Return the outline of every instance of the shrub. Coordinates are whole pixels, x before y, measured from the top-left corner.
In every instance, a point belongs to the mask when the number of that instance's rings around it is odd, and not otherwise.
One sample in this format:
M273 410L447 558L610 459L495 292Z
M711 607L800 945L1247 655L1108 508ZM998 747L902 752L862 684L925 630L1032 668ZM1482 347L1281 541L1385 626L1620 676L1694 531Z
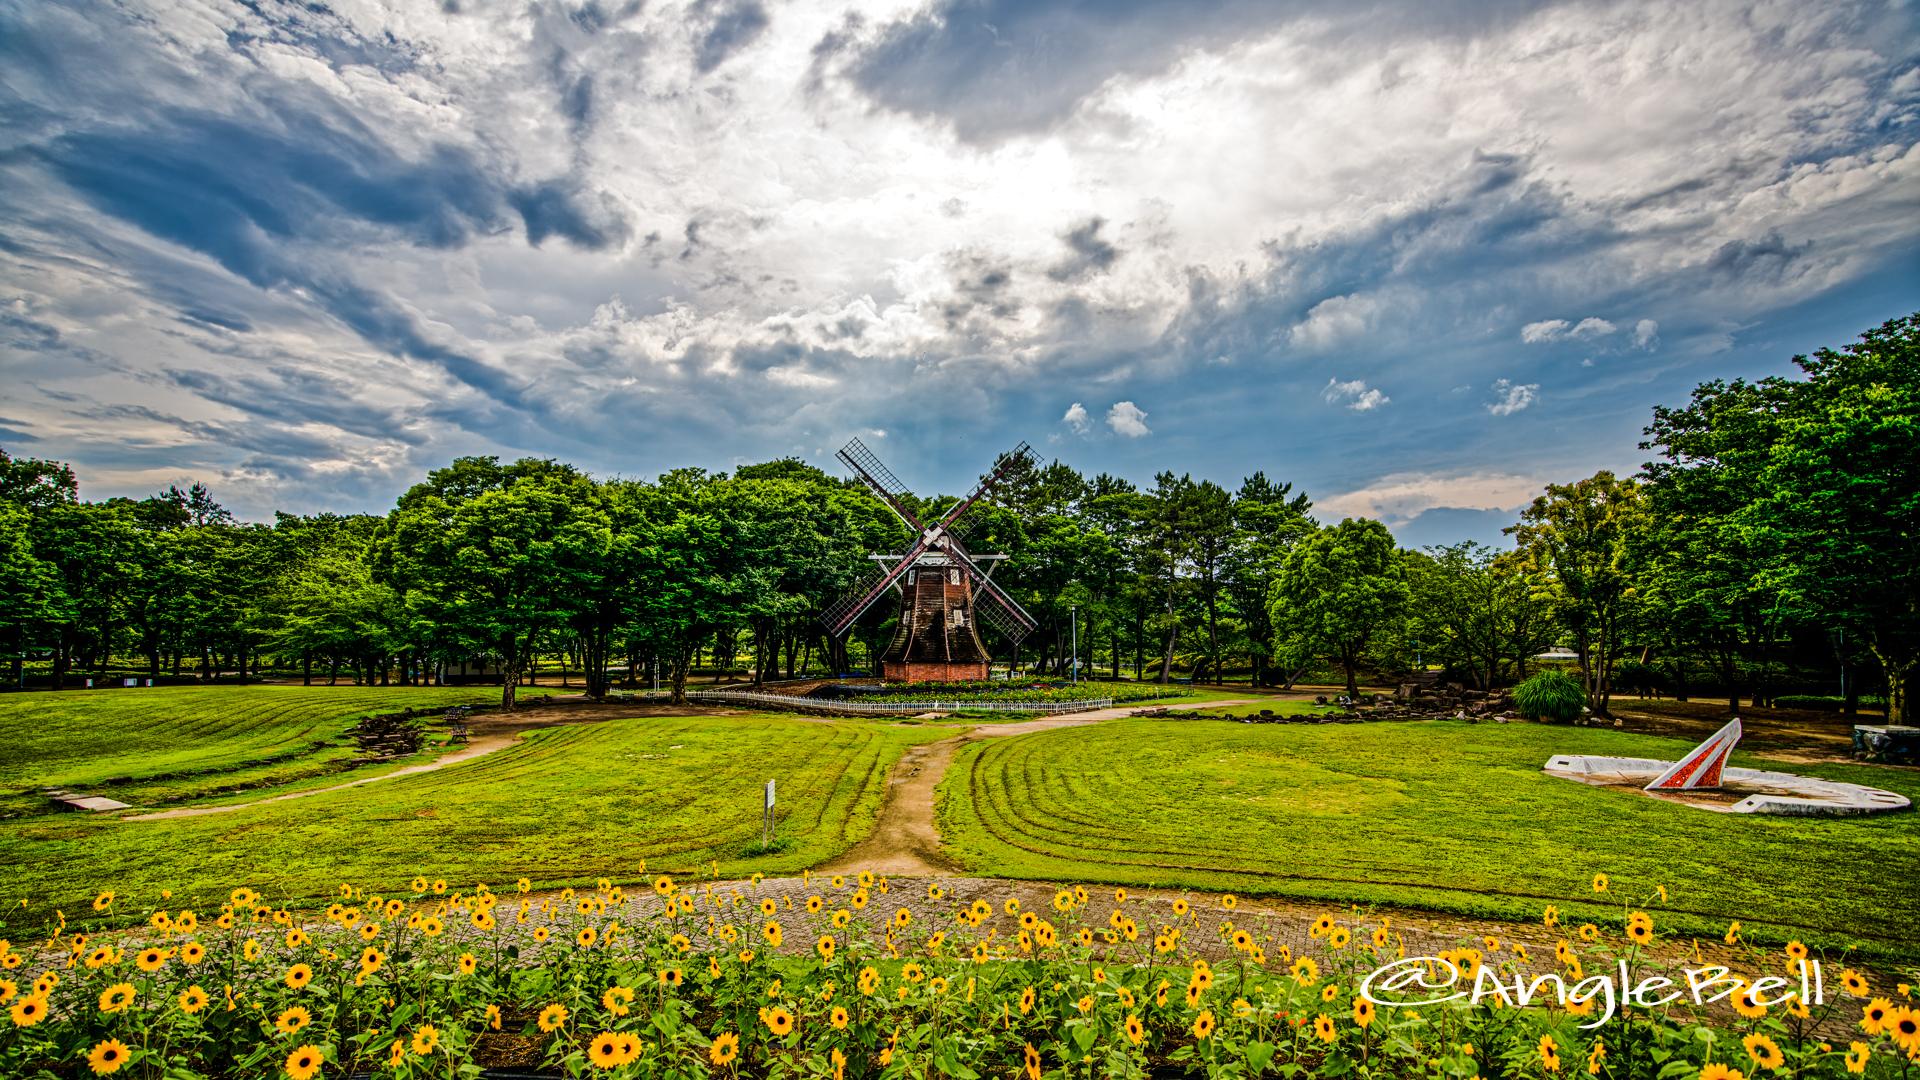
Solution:
M1836 696L1788 695L1773 699L1775 706L1780 708L1832 712L1840 712L1844 706L1844 698ZM1878 709L1884 708L1884 698L1863 695L1858 700L1859 708Z
M1538 672L1513 689L1512 696L1517 709L1523 717L1530 719L1548 717L1565 721L1577 717L1586 702L1584 687L1579 681L1557 670L1548 669Z

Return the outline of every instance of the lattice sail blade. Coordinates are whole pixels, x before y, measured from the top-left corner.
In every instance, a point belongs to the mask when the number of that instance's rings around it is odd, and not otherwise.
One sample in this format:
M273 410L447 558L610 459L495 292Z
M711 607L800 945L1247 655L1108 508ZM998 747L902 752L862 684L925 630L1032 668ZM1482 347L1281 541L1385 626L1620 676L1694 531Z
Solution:
M910 492L857 437L843 447L836 455L846 466L865 481L869 486L896 515L916 533L925 531L925 527L907 506L904 499Z
M926 549L925 539L915 539L891 565L876 571L862 580L822 613L820 620L832 638L840 638L862 614L889 591L895 582L900 579Z
M972 492L956 504L943 519L940 524L942 528L957 533L964 531L956 527L956 523L983 497L1021 460L1031 451L1029 445L1023 441L1013 450L997 460L993 469L981 479Z
M975 586L975 613L985 618L1001 632L1017 642L1038 627L1037 621L1007 593L995 583L962 551L950 546L946 554L969 575Z

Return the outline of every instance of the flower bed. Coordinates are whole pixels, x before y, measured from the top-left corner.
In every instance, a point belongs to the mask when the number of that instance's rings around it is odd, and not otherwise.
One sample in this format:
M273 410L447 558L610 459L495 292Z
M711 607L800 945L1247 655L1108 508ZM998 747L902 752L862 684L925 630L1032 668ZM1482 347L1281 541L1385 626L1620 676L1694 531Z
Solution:
M1116 703L1191 697L1191 691L1179 687L1148 684L1085 683L1055 687L1047 683L1013 684L1002 682L950 683L889 684L882 693L870 693L859 687L858 700L884 703L935 700L944 702L1063 703L1111 698Z
M1920 1054L1920 1015L1845 970L1832 972L1825 1004L1796 1000L1811 957L1795 943L1782 955L1751 954L1755 970L1781 979L1720 980L1720 1006L1644 1005L1599 992L1616 970L1634 986L1661 975L1692 986L1664 962L1654 921L1624 907L1618 929L1560 931L1550 907L1544 925L1562 939L1527 1008L1510 1000L1533 975L1525 947L1479 938L1429 959L1405 959L1406 936L1385 920L1322 916L1297 957L1223 897L1199 911L1188 898L1147 906L1117 891L1103 921L1083 888L1058 890L1050 910L1020 910L1017 901L956 903L935 882L911 909L872 876L815 880L803 888L681 886L665 875L633 895L612 884L537 900L416 880L412 894L383 898L346 885L320 921L273 909L244 887L216 912L138 910L105 893L94 916L71 926L60 916L35 962L0 944L0 995L12 1021L0 1028L0 1076L114 1075L165 1077L474 1076L478 1066L511 1060L579 1076L898 1078L1007 1076L1039 1080L1184 1071L1222 1080L1263 1075L1552 1078L1582 1071L1615 1080L1729 1080L1762 1071L1781 1077L1905 1074Z

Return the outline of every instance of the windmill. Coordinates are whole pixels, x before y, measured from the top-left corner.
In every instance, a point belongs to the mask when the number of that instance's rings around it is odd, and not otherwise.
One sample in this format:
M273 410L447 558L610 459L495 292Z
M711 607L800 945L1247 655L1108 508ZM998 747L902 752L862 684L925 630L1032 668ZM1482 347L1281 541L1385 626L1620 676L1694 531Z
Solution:
M861 615L892 588L900 593L899 629L882 658L883 678L892 681L965 681L987 679L989 655L978 634L977 618L985 618L991 626L1016 643L1039 624L980 567L1007 556L970 554L958 536L958 523L1030 450L1025 442L1001 458L971 493L934 524L923 523L904 504L905 487L856 437L838 452L837 457L862 479L915 536L895 554L872 556L880 566L820 616L827 633L838 641Z

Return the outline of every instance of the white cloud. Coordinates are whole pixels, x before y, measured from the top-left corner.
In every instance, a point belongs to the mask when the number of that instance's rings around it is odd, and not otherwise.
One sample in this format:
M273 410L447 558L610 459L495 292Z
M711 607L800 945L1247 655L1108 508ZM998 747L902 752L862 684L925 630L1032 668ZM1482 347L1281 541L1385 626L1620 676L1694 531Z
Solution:
M1561 319L1551 319L1528 324L1521 329L1521 340L1526 343L1541 343L1556 340L1564 335L1571 325L1568 321Z
M1081 403L1076 402L1071 405L1062 418L1062 422L1072 427L1076 433L1084 435L1088 433L1091 425L1090 416Z
M1363 379L1340 383L1337 379L1330 379L1323 391L1323 397L1330 404L1348 403L1347 407L1356 411L1369 411L1390 402L1391 398L1378 389L1369 389Z
M1659 327L1657 322L1651 319L1643 319L1638 321L1628 340L1634 347L1651 351L1658 347L1659 343L1658 331Z
M1530 503L1542 490L1547 478L1499 472L1482 471L1451 475L1423 472L1389 474L1362 488L1327 498L1316 499L1315 511L1325 520L1336 517L1372 517L1397 526L1433 507L1515 510Z
M1324 349L1363 335L1368 331L1373 316L1379 309L1379 302L1371 298L1350 295L1330 298L1321 302L1308 311L1306 319L1291 329L1289 339L1293 347L1307 349Z
M1526 408L1536 400L1538 384L1515 385L1504 379L1498 379L1492 385L1492 389L1499 397L1497 401L1484 405L1493 416L1507 416Z
M1571 332L1571 336L1588 340L1592 340L1616 333L1616 327L1609 321L1595 317L1589 317L1581 321Z
M884 429L869 429L868 434L876 438L887 438L887 431Z
M1139 437L1151 434L1151 430L1144 423L1147 413L1139 409L1130 401L1123 401L1115 404L1107 411L1106 422L1116 434L1132 437Z

